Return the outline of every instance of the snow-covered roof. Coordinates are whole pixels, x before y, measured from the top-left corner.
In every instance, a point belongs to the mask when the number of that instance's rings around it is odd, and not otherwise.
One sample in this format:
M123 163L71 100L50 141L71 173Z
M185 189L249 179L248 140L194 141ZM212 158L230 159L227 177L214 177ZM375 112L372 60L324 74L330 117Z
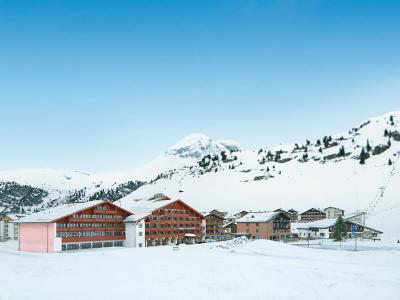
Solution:
M261 222L266 222L268 221L275 216L281 213L281 212L277 211L279 212L252 212L236 220L238 221L235 222L240 223Z
M124 219L123 221L124 223L137 222L141 220L149 215L148 213L143 213L145 214L139 214L131 215Z
M367 213L365 212L359 211L361 212L356 212L347 214L342 217L345 219L347 219L362 215L364 215Z
M333 219L324 219L306 223L298 223L297 229L301 229L318 228L327 228L333 226L336 222L337 219L335 218L331 218ZM293 224L292 225L293 227Z
M322 228L320 229L328 228L334 226L337 220L337 218L334 218L330 219L324 219L306 223L293 223L291 224L292 228L292 233L293 231L293 226L294 226L296 230L301 229ZM371 230L381 233L384 233L380 231L362 224L357 223L352 221L344 220L346 222Z
M117 205L137 215L149 215L155 210L159 208L172 203L176 201L162 195L158 195L154 197L150 198L135 198L132 193L124 197L119 200L114 202Z
M293 234L297 234L299 233L298 228L302 228L300 227L305 223L293 223L292 221L291 226L291 231Z
M44 210L27 216L20 219L15 222L17 223L45 223L53 221L72 214L79 211L98 205L107 201L103 200L94 200L96 201L91 201L79 203L67 204L62 205Z

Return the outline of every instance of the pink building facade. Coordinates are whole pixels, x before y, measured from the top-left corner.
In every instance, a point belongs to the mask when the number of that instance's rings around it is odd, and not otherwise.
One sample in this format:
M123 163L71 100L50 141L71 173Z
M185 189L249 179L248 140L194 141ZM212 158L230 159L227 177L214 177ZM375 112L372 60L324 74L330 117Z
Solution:
M18 246L20 251L37 252L56 252L61 251L61 238L56 237L56 223L20 223L19 226L19 239Z

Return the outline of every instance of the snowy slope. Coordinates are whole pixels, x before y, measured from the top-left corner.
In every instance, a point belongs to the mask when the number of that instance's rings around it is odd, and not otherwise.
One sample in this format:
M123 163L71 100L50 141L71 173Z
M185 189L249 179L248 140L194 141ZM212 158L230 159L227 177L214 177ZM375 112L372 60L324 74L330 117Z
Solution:
M369 212L368 219L379 228L390 232L390 236L396 237L400 223L395 216L399 209L400 181L399 168L400 140L393 133L400 132L400 112L392 112L379 117L372 118L345 132L310 141L304 141L297 144L273 147L268 149L242 150L238 143L230 141L216 141L202 134L192 134L177 143L154 160L132 171L109 174L93 174L76 171L38 170L4 171L0 173L0 181L14 181L52 191L45 201L50 203L55 197L59 200L55 203L62 203L64 196L76 190L85 190L82 200L87 200L90 196L102 189L112 189L125 182L132 180L146 181L145 185L133 192L136 198L151 196L159 192L167 194L172 198L180 198L202 211L206 211L215 208L227 211L243 209L262 210L270 210L280 207L288 209L293 208L301 211L311 207L322 208L329 206L336 206L345 209L347 213L357 210L365 210ZM359 157L363 147L370 156L363 165L359 163ZM338 156L343 146L344 155ZM390 158L392 165L388 164Z

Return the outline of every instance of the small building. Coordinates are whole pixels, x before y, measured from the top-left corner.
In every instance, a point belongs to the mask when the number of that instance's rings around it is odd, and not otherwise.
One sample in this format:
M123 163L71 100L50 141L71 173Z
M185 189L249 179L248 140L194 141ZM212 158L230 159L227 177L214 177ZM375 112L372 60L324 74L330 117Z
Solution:
M318 209L312 208L300 214L300 220L299 220L301 223L317 221L317 220L326 219L326 213Z
M324 209L325 214L327 219L337 218L344 215L344 210L338 208L332 207L328 207Z
M220 216L224 218L225 217L227 213L225 212L220 211L216 209L214 209L210 211L209 214L214 214Z
M238 233L237 232L237 224L234 222L229 222L227 223L223 226L225 233L230 234Z
M23 217L23 215L3 214L4 215L0 215L0 241L15 240L17 240L19 235L18 230L18 224L14 222L16 221L22 217Z
M218 214L213 211L209 212L206 216L205 214L206 222L206 239L218 239L222 238L220 237L225 234L224 223L225 225L225 218L220 214Z
M299 237L303 239L309 238L312 239L331 239L334 229L335 224L337 220L336 218L332 219L327 219L306 223L300 223L297 229ZM347 228L349 239L352 235L352 226L355 226L355 231L358 237L379 239L382 232L373 228L347 220L345 221Z
M298 215L298 211L293 209L290 209L286 212L288 213L290 217L292 222L297 222L299 217Z
M16 221L19 225L19 238L18 247L20 251L37 252L58 252L64 250L71 250L122 246L125 239L125 227L123 221L125 218L132 214L110 202L103 200L99 200L80 203L66 204L29 215Z
M237 220L237 232L245 234L251 238L256 239L283 240L289 238L291 233L290 229L291 221L289 216L285 213L279 211L277 212L252 212Z
M129 195L115 202L117 204L126 210L131 212L135 215L128 216L124 221L127 233L124 245L128 247L136 247L153 246L184 243L189 244L199 243L203 242L206 234L206 218L200 213L181 200L172 200L168 197L164 195L158 194L151 198L133 198L133 195Z

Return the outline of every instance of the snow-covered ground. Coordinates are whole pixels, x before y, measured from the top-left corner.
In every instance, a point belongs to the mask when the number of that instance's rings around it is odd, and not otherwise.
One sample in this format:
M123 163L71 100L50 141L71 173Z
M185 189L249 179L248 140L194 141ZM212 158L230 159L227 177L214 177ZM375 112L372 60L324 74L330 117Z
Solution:
M320 299L397 299L400 294L400 251L394 243L392 248L379 248L375 250L354 252L350 251L310 249L270 241L260 240L246 243L228 242L188 246L182 245L177 252L168 246L149 248L118 248L51 254L18 253L15 242L0 243L0 300L38 299L49 299L55 300L62 299L179 299Z

